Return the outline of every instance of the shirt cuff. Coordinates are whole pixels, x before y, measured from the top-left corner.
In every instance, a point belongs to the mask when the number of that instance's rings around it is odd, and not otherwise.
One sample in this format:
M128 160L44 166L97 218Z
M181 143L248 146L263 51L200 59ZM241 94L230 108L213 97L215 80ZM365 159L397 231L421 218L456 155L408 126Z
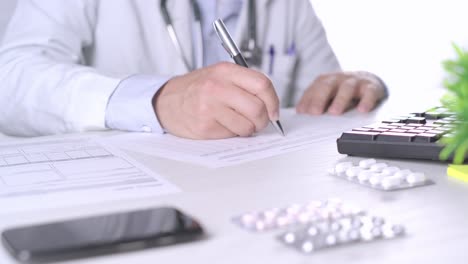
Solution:
M108 103L106 111L106 126L111 129L115 129L136 132L141 132L164 133L164 132L158 120L152 103L152 99L158 91L171 77L140 75L133 75L120 83L111 96Z

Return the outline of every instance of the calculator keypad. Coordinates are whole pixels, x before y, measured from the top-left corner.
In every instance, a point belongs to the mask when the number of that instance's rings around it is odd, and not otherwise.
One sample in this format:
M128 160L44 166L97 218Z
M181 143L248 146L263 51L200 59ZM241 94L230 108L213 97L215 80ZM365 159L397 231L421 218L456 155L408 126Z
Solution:
M425 112L413 113L407 115L395 116L391 117L380 122L355 128L344 132L337 141L338 152L342 154L346 154L354 156L372 157L393 158L426 159L431 160L440 160L439 155L444 146L440 139L453 136L452 131L456 124L460 122L453 113L442 107L435 107Z
M452 113L443 108L438 108L428 113L414 113L404 116L398 116L385 120L379 123L368 125L347 131L342 134L341 139L354 140L379 141L386 142L435 142L445 135L449 133L454 126L455 118Z

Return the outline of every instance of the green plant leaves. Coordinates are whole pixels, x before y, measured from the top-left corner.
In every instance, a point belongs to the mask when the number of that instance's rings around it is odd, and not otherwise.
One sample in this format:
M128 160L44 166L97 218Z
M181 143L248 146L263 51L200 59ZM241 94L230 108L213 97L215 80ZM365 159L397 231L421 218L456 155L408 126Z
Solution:
M446 79L444 81L444 85L448 90L447 94L442 97L441 102L443 106L456 114L457 120L462 121L456 123L451 136L443 139L443 143L447 145L440 154L440 158L444 160L448 159L453 153L454 157L454 163L463 163L465 155L468 149L468 123L465 122L468 120L468 52L455 44L452 44L456 54L456 58L449 60L447 60L442 63L447 75Z

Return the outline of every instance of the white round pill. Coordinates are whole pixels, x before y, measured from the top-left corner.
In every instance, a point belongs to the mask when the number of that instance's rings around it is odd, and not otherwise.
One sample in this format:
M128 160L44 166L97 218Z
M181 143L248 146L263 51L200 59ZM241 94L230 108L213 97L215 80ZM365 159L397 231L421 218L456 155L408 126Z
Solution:
M394 176L398 176L404 178L408 175L412 173L412 171L408 169L403 169L405 170L400 170L396 172L395 172Z
M307 232L309 236L314 236L318 235L319 231L315 226L310 226L312 227L308 228Z
M375 172L380 172L385 168L389 166L385 163L377 163L370 166L370 171Z
M379 226L379 227L383 225L384 223L385 225L385 219L381 217L372 217L372 222L373 226Z
M395 225L392 227L393 233L394 231L395 236L397 236L401 235L405 233L405 228L401 225Z
M382 228L382 233L385 238L392 238L404 234L405 230L403 226L399 225L385 224Z
M330 225L330 228L332 232L335 232L341 229L341 225L340 225L339 221L334 221L336 222L332 222Z
M374 164L375 164L378 162L374 159L364 159L366 160L361 160L359 163L359 167L364 168L362 169L367 169Z
M256 215L255 214L247 213L241 216L241 221L244 226L249 226L253 224L257 219Z
M314 244L310 241L306 241L302 244L302 248L301 246L303 252L309 253L313 251L314 249Z
M369 178L369 183L374 186L379 185L385 177L386 176L380 173L376 173Z
M382 187L386 190L390 190L399 187L403 179L402 177L393 175L395 176L386 177L383 179L382 179L381 183Z
M352 229L348 232L348 236L351 241L355 241L359 239L360 239L360 233L359 229Z
M330 218L334 220L339 219L343 217L343 213L340 211L335 211L331 213Z
M342 229L346 230L351 228L351 219L349 218L342 218L344 219L340 219L339 222L341 229Z
M371 229L371 233L374 238L378 238L382 236L382 231L380 227L374 227Z
M273 209L265 210L263 213L263 217L266 219L274 219L276 217L280 210L278 209L280 208L271 208Z
M360 231L360 235L362 240L367 241L369 241L373 239L374 237L372 233L371 229L367 228L361 228Z
M286 209L287 214L291 215L295 215L297 214L301 211L302 207L302 205L298 204L293 204L289 206Z
M382 227L382 233L385 238L391 238L395 236L393 229L393 225L389 224L384 224Z
M343 162L335 165L335 171L336 175L340 176L344 176L345 173L348 168L353 167L353 163L351 162Z
M391 166L393 167L387 167L382 170L382 174L385 176L391 176L393 175L400 170L398 167L397 167Z
M347 230L345 230L338 233L338 242L341 243L345 243L349 242L350 239L349 238Z
M369 216L363 216L359 218L359 220L361 223L363 228L367 228L368 229L372 228L373 224L373 217Z
M361 221L366 219L363 217L354 217L351 221L351 228L356 229L358 229L362 227L364 223L362 222L364 221Z
M426 181L426 177L424 173L420 173L420 172L418 173L412 173L408 175L407 174L406 180L409 184L413 185L420 184L424 183Z
M318 227L319 232L323 234L324 233L328 233L330 229L330 224L327 222L321 222L316 225L317 229Z
M362 170L362 168L358 167L351 167L346 170L346 175L347 179L352 180L356 178L357 178L357 177Z
M374 175L376 173L366 170L362 171L361 171L358 176L358 179L360 183L363 183L368 181L370 177Z
M282 227L287 225L291 223L291 219L286 216L281 216L276 219L276 225L280 227Z
M285 243L290 244L294 243L296 239L295 235L293 235L295 234L290 232L286 234L286 236L285 234L283 238L285 242Z
M297 220L301 223L305 223L309 222L312 217L312 214L309 212L304 212L300 213L297 217Z
M326 245L328 246L332 246L336 244L337 242L337 237L335 235L331 234L327 236L325 240Z
M258 220L257 220L255 224L255 229L258 231L263 231L265 229L266 225L264 221Z

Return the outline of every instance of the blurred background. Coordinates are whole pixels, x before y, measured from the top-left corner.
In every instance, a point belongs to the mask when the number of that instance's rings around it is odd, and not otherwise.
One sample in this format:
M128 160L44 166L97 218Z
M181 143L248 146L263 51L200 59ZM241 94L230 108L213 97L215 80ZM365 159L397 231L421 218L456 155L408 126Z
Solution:
M468 18L465 14L468 9L468 0L435 0L431 1L415 0L355 0L351 1L341 0L311 0L326 29L330 41L342 65L345 70L366 70L379 74L387 83L393 92L404 93L407 89L424 91L428 89L440 88L444 74L441 67L441 61L453 56L452 41L464 47L468 47ZM0 0L0 38L3 34L5 25L14 9L16 0Z
M327 31L329 39L344 69L355 70L364 69L379 74L387 83L390 87L391 91L405 93L408 89L421 91L422 97L426 89L440 88L444 74L440 61L455 56L451 43L454 42L468 49L468 17L465 12L468 8L468 1L458 0L435 0L431 1L413 0L409 1L401 0L355 0L351 1L339 0L312 0L317 13L321 18Z

